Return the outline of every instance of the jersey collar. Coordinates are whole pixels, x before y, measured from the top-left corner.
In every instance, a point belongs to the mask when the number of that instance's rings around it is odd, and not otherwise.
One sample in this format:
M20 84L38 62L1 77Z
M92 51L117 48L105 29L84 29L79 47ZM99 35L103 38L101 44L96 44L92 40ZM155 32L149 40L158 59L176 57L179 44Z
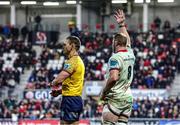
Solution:
M128 50L126 49L121 49L119 50L115 53L122 52L128 52Z

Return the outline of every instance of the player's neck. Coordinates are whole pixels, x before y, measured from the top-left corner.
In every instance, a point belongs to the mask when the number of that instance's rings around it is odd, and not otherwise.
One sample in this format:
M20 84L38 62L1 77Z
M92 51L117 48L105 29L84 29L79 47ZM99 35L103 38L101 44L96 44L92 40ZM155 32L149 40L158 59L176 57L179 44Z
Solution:
M78 56L78 52L74 51L71 51L69 55L68 56L69 59L73 57L74 56Z
M116 49L116 53L120 51L126 51L128 49L125 47L117 47Z

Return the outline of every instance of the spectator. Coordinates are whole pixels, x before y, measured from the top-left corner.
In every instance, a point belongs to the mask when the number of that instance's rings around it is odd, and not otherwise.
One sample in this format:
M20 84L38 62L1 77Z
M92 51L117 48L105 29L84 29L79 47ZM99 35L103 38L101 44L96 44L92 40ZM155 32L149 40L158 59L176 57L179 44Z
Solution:
M154 21L155 25L158 30L160 30L161 23L161 19L158 17L156 17Z
M167 19L164 23L164 24L163 28L165 32L170 30L171 29L171 25L169 21Z

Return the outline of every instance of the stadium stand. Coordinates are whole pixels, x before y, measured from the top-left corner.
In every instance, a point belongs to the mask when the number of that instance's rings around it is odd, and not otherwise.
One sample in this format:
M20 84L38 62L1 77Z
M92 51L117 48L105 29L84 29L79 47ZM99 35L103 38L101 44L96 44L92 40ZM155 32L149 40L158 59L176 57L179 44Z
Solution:
M19 102L14 98L7 98L9 99L1 100L0 103L0 118L11 118L14 114L20 119L27 118L32 120L50 118L59 118L59 109L60 103L59 101L47 100L42 100L24 99ZM138 100L134 100L133 107L133 109L131 117L134 118L166 118L175 119L180 118L180 113L179 115L180 110L179 103L180 103L180 99L178 97L174 97L166 100L158 100L160 99L154 100L145 99L141 100L137 99ZM84 100L84 110L81 117L84 119L89 118L97 118L101 116L102 112L103 105L99 102L96 100L92 98L88 98L87 100Z
M46 122L45 120L57 120L59 123L59 108L61 101L61 97L57 98L52 98L49 93L49 88L48 84L60 72L65 60L62 50L62 45L57 43L58 36L64 27L60 29L59 25L54 24L54 28L51 27L49 23L54 23L57 21L47 22L50 18L46 20L47 25L43 24L45 22L39 23L32 22L32 29L35 24L36 30L28 31L29 26L24 26L21 30L18 28L12 27L8 25L4 26L0 26L0 97L3 95L3 92L8 91L8 95L10 95L15 91L20 91L14 89L17 85L21 86L20 82L24 73L31 68L33 71L28 76L28 80L24 91L21 92L20 100L13 96L9 96L8 98L0 98L0 118L0 125L9 120L17 122L28 119L32 121L40 120ZM173 27L170 20L157 17L150 26L151 30L146 33L142 33L143 26L141 23L137 31L129 31L136 58L136 64L134 68L134 77L131 88L139 92L150 91L154 90L158 93L156 89L164 91L167 93L172 88L172 84L177 74L178 69L180 73L179 45L180 41L180 21L177 26ZM86 31L79 31L76 26L74 30L69 27L70 34L78 36L82 40L82 45L80 49L80 54L85 64L86 69L85 80L92 84L100 82L103 83L106 77L105 74L108 60L112 53L111 45L115 29L115 25L111 24L112 29L106 33L100 33L101 28L101 24L96 24L96 32L88 32L90 25L87 25ZM180 99L178 95L166 98L161 97L147 98L135 98L133 104L133 108L130 121L131 123L131 119L137 119L144 122L144 124L149 125L147 121L153 121L152 125L156 124L155 120L159 121L167 119L170 120L180 120ZM93 96L86 95L84 99L84 109L80 119L91 120L97 119L100 124L100 117L102 116L103 104L97 99L97 95ZM43 42L47 40L44 45L37 46L43 50L38 57L37 52L33 48L37 42L36 38L39 31ZM47 9L47 13L43 10L37 9L38 14L42 12L44 17L49 16L54 12L62 9ZM29 19L32 15L37 16L30 6L29 12L30 13ZM140 19L134 19L137 14L132 16L133 22L128 23L128 25L135 22ZM53 31L43 31L43 29L50 29ZM175 87L179 91L176 85L180 85L177 81ZM62 16L60 13L54 16ZM157 94L151 93L151 97ZM56 29L59 31L54 31L51 29ZM20 11L18 6L16 10ZM91 19L92 15L88 13ZM141 125L138 121L136 124ZM105 18L108 15L104 15ZM99 125L96 122L95 125Z
M168 89L170 88L176 73L177 48L177 47L173 39L167 40L166 37L162 38L158 38L158 34L151 31L147 34L137 33L130 33L133 41L133 45L137 60L136 59L135 72L134 79L132 84L132 88L145 89L159 88ZM112 34L82 33L80 37L82 41L82 46L80 50L81 55L86 65L86 80L92 80L90 81L99 80L104 80L108 58L111 53L111 46ZM52 80L54 76L56 76L61 69L65 58L62 53L62 48L54 49L44 47L36 66L29 79L29 81L26 87L27 91L29 89L33 90L38 89L48 89L47 83ZM163 100L135 99L133 106L133 109L131 117L134 118L170 118L175 119L180 117L178 113L180 109L178 105L179 103L179 97L175 98L171 98ZM101 116L102 110L102 104L96 100L89 96L84 102L84 111L81 118L96 118ZM58 116L51 113L51 117L55 118ZM45 116L49 113L47 112L42 115ZM41 111L37 111L39 112L39 118ZM43 100L39 102L44 103ZM38 102L40 100L35 100ZM56 104L57 102L53 102ZM55 112L56 114L56 107ZM162 35L165 36L165 34Z
M15 28L11 28L6 26L1 28L3 29L2 32L0 34L1 38L0 43L0 81L0 88L5 91L7 91L6 88L11 88L9 92L10 93L12 92L14 87L20 83L20 75L24 73L24 68L29 69L34 63L36 52L32 49L32 45L28 43L27 45L24 41L23 41L16 39L18 38L18 34L14 33L14 32L19 29Z
M168 40L166 39L170 37L165 34L161 34L165 38L158 38L158 34L151 31L147 34L139 33L131 33L133 46L136 57L136 62L134 74L134 79L132 84L132 88L146 89L151 88L165 88L169 89L170 88L176 73L177 50L177 45L172 39ZM105 79L105 75L107 64L108 59L111 54L111 46L112 35L107 34L89 33L82 33L80 37L82 41L82 46L80 50L80 53L83 59L86 66L86 72L85 77L86 81L95 80L101 81ZM29 82L42 81L48 82L52 80L54 76L58 74L58 73L62 67L65 58L62 52L62 48L56 49L44 48L44 49L29 80Z
M135 68L135 76L132 84L132 88L144 89L157 88L169 88L175 76L176 70L177 51L177 47L173 39L166 40L169 38L168 34L164 33L159 34L151 31L147 34L139 33L135 33L131 32L131 36L135 53L137 58ZM11 87L13 82L10 84L2 79L8 80L13 79L17 83L19 83L20 75L23 71L25 67L29 67L33 64L35 64L34 69L29 78L26 88L28 90L44 89L48 89L47 83L51 81L58 73L61 69L63 65L65 58L62 52L62 46L54 46L50 48L43 46L43 50L40 56L37 60L35 58L36 52L32 50L32 46L30 44L26 45L21 41L13 41L4 37L2 38L5 39L1 41L1 52L2 56L1 61L1 80L3 81L1 87L5 85ZM97 80L101 81L105 79L105 75L107 64L108 59L111 54L111 46L112 34L105 34L82 32L80 38L82 41L82 46L80 50L80 53L85 63L86 67L86 80ZM5 100L1 100L0 105L0 118L11 118L15 114L19 118L39 119L48 118L59 118L59 101L47 100L28 99L24 99L18 102L15 98L11 97ZM178 118L180 117L178 113L180 109L178 105L179 103L179 99L178 97L175 99L161 100L150 100L146 99L142 100L135 100L133 106L133 111L131 117L138 118L142 117L145 118ZM100 117L102 112L102 106L99 102L95 100L88 96L87 100L84 100L84 111L82 115L82 118Z

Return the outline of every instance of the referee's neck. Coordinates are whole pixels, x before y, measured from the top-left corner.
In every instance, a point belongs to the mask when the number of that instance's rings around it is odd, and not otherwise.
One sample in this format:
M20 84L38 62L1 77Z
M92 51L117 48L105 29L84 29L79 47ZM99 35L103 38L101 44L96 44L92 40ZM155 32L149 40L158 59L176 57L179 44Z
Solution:
M74 50L73 50L69 53L68 58L68 59L72 58L74 56L78 56L78 52Z

